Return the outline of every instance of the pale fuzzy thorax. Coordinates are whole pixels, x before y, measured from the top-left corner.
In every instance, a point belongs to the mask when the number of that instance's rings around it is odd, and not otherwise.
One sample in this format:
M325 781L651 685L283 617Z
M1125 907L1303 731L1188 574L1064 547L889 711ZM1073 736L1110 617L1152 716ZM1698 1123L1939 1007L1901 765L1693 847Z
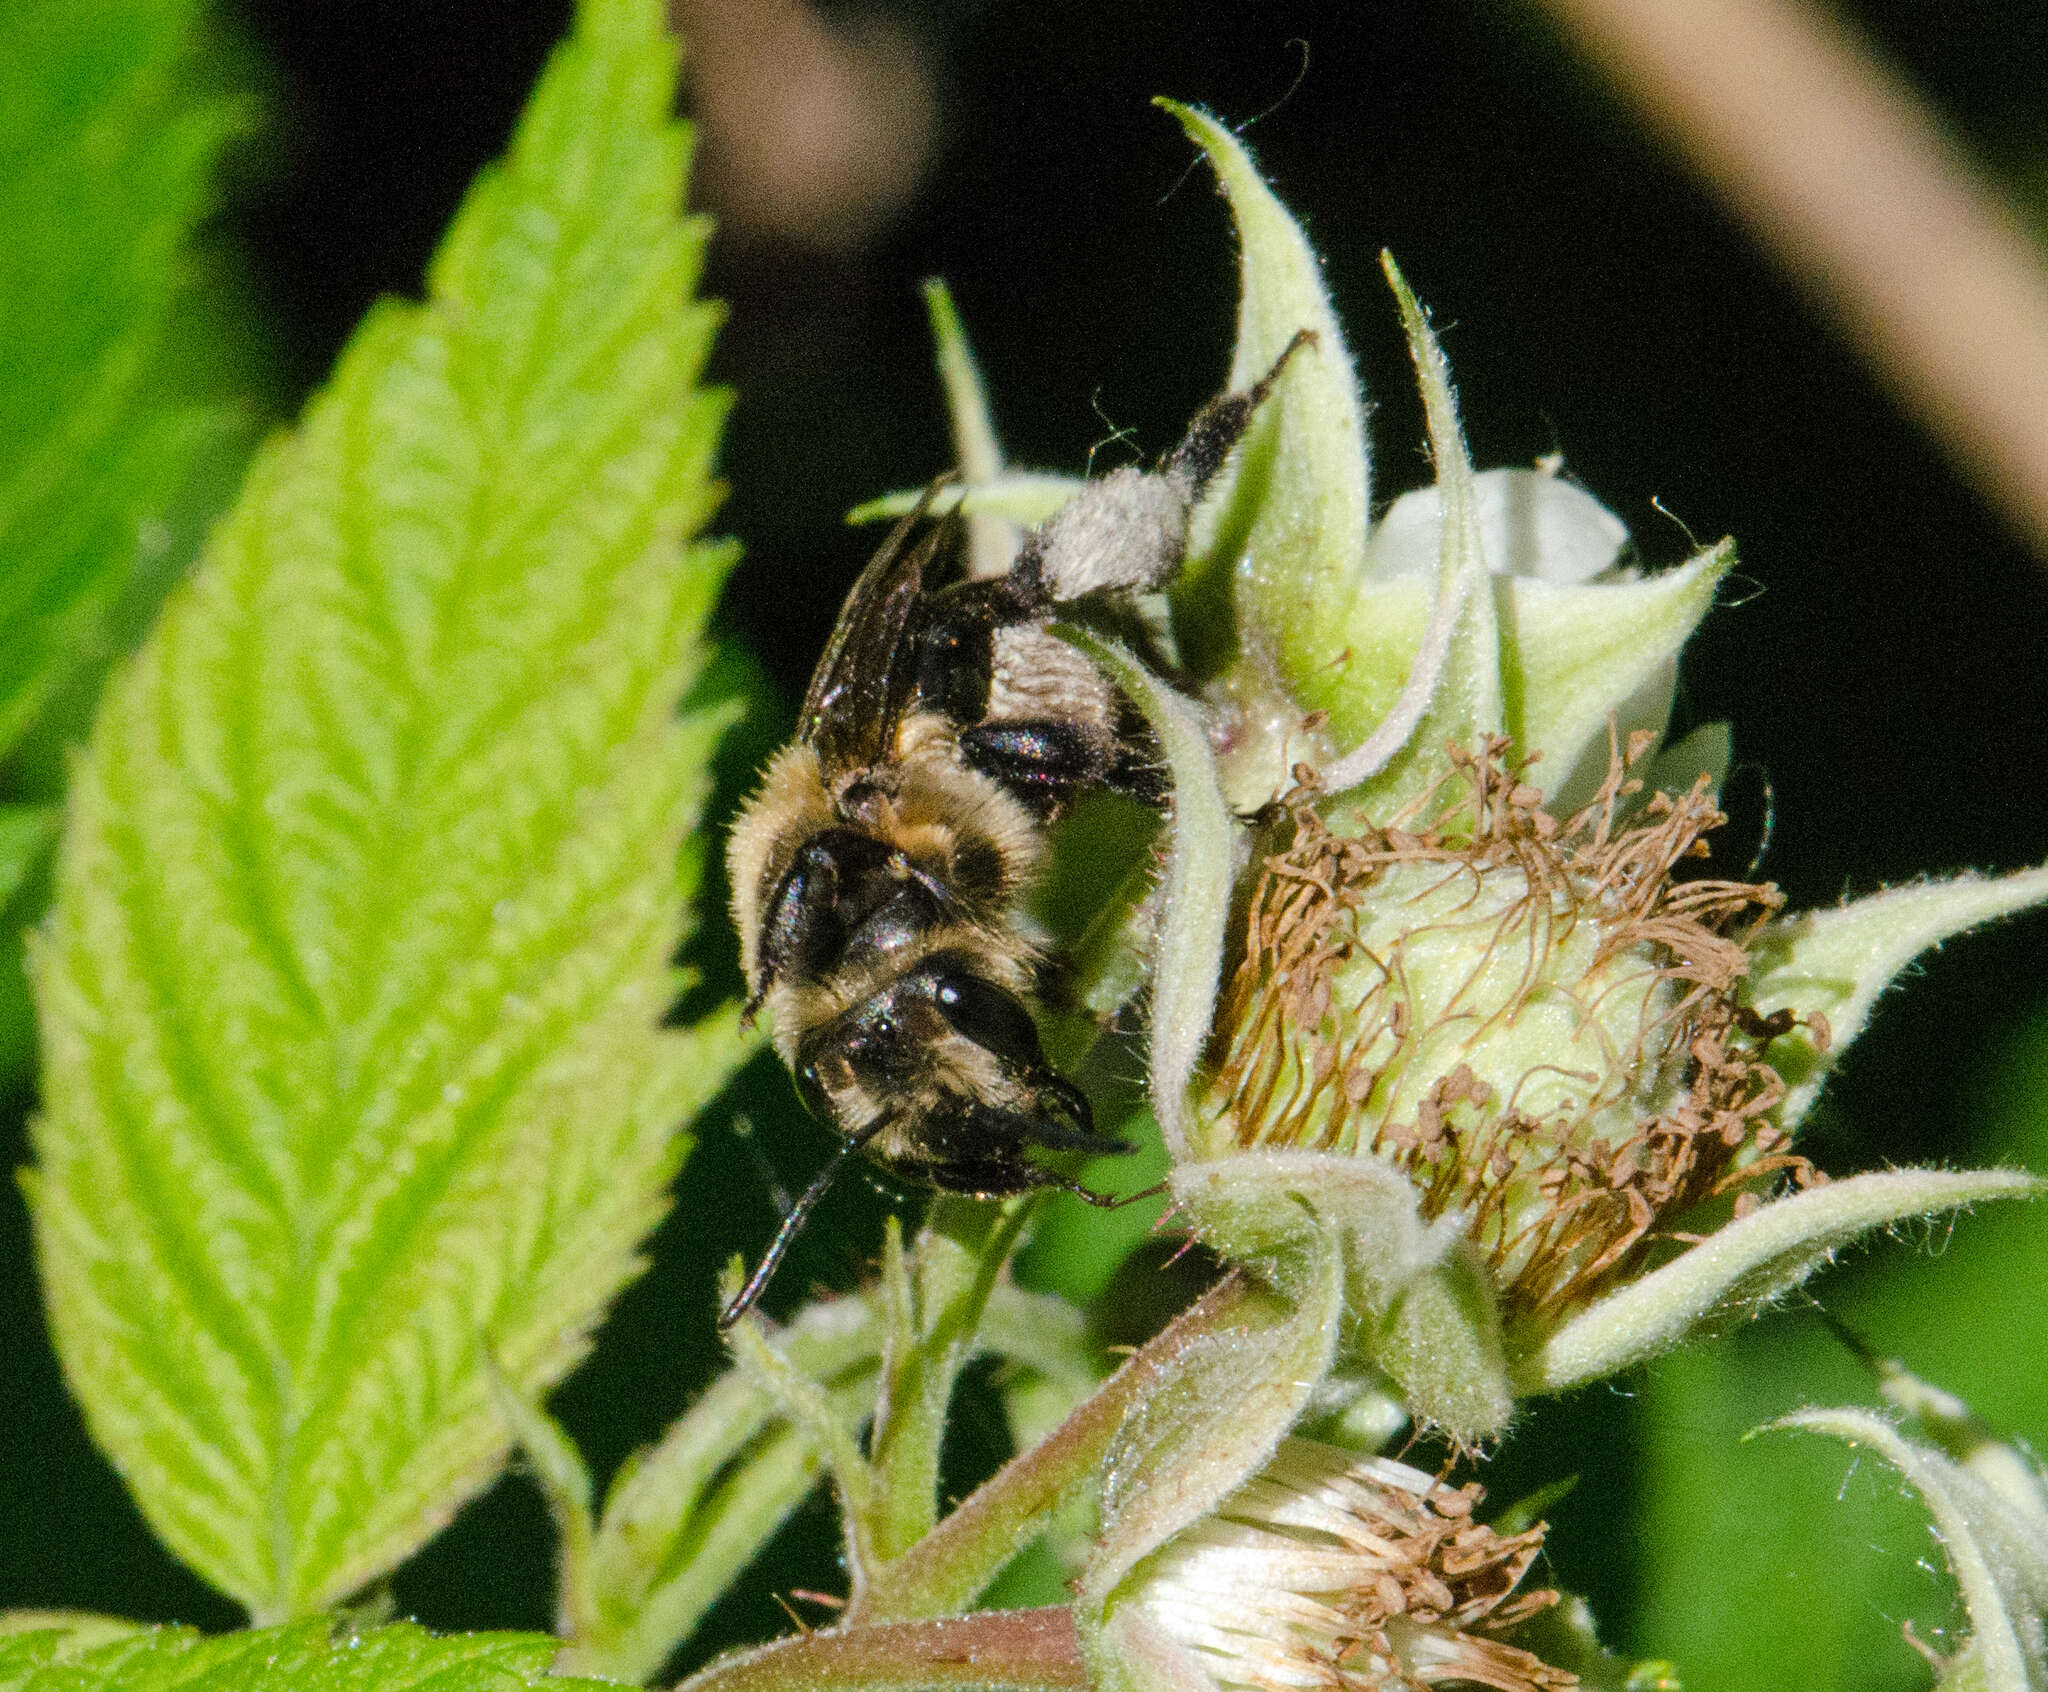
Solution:
M993 897L924 935L900 954L866 968L838 970L818 979L777 982L766 996L779 1047L788 1058L801 1031L853 1007L923 957L947 948L967 950L982 960L990 979L1014 992L1028 992L1034 976L1035 950L1016 927L1015 899L1037 877L1044 850L1043 827L1014 796L960 759L952 727L936 714L918 712L899 727L892 762L845 773L828 788L814 748L800 741L783 748L771 762L760 789L735 822L727 849L735 920L740 935L742 968L750 985L759 985L763 912L803 844L824 828L850 825L888 842L949 886L957 886L959 856L970 849L989 853L1001 866L1001 885Z

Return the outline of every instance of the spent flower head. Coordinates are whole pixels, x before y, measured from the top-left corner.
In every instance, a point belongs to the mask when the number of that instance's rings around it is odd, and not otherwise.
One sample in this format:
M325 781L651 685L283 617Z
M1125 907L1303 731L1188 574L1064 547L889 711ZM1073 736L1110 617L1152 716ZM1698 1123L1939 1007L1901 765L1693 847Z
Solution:
M1710 1322L1753 1312L1873 1228L2035 1188L2017 1171L1888 1170L1829 1182L1794 1148L1798 1124L1879 994L1919 952L1968 927L2048 899L2048 872L1924 883L1820 912L1786 914L1772 886L1705 873L1731 741L1724 724L1664 744L1679 653L1735 559L1728 542L1658 573L1633 567L1621 523L1549 466L1477 472L1468 460L1448 370L1424 309L1386 261L1422 390L1437 479L1372 520L1363 405L1317 258L1234 134L1197 111L1171 108L1214 165L1241 234L1243 293L1229 386L1242 391L1298 347L1195 517L1187 566L1150 634L1177 661L1173 683L1102 637L1070 631L1149 720L1172 782L1159 874L1110 908L1111 941L1078 965L1077 1001L1108 1016L1150 976L1148 1078L1177 1216L1233 1273L1144 1350L1145 1392L1122 1408L1100 1463L1101 1523L1076 1588L1075 1620L1101 1686L1134 1689L1568 1684L1570 1676L1498 1636L1549 1599L1516 1595L1537 1540L1472 1528L1470 1499L1413 1472L1293 1440L1305 1417L1364 1442L1405 1421L1434 1426L1464 1448L1501 1434L1523 1396L1561 1391L1635 1364ZM974 568L1005 557L1002 523L1042 521L1075 485L1002 467L952 314L935 310L968 478L959 502L981 520Z
M1786 1091L1761 1049L1792 1026L1759 1020L1738 998L1748 962L1743 942L1780 903L1773 887L1715 879L1673 879L1722 820L1704 779L1624 812L1641 794L1619 755L1593 801L1561 822L1496 739L1472 753L1451 747L1442 780L1380 827L1336 830L1317 809L1312 771L1282 800L1248 905L1242 956L1219 1003L1213 1062L1200 1084L1192 1151L1200 1159L1271 1148L1382 1158L1410 1179L1423 1221L1458 1212L1482 1257L1511 1338L1555 1324L1638 1267L1679 1222L1729 1194L1748 1207L1781 1176L1804 1186L1818 1178L1771 1116Z
M1484 1492L1476 1483L1454 1488L1406 1465L1290 1437L1261 1471L1135 1570L1109 1629L1149 1650L1189 1692L1289 1692L1300 1687L1342 1692L1465 1684L1522 1692L1570 1687L1577 1678L1503 1637L1560 1599L1556 1590L1521 1588L1545 1538L1542 1524L1507 1535L1473 1519Z

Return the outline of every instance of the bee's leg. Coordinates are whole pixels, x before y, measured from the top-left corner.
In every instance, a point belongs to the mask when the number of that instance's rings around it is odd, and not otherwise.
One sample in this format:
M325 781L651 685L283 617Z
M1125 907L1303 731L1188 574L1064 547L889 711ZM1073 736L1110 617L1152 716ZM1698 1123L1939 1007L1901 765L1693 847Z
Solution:
M1162 589L1183 566L1192 507L1220 471L1294 353L1314 337L1307 330L1295 336L1270 369L1249 388L1220 395L1198 411L1179 444L1162 460L1156 473L1125 466L1091 482L1048 519L1026 534L1007 577L1019 601L1040 600L1039 617L1094 594L1140 594Z
M1098 1193L1074 1181L1050 1175L1045 1183L1098 1208L1116 1210L1168 1192L1170 1188L1168 1183L1162 1182L1128 1195L1113 1195Z
M1161 461L1161 473L1184 483L1193 496L1199 496L1218 473L1296 351L1317 339L1313 330L1299 330L1264 375L1248 389L1224 393L1209 402L1196 414L1179 444Z
M1052 607L1037 577L1013 573L1002 577L957 583L928 597L925 618L916 638L914 689L920 708L937 711L960 725L978 722L987 712L995 674L997 631L1041 620Z
M715 1322L720 1334L731 1329L754 1307L814 1208L851 1158L859 1154L891 1120L886 1114L848 1140L841 1141L836 1151L785 1215L770 1246L738 1294L720 1312Z
M969 764L987 774L1041 815L1056 813L1079 791L1105 784L1114 785L1122 751L1113 739L1078 721L1047 718L989 720L962 729L957 737L961 754Z

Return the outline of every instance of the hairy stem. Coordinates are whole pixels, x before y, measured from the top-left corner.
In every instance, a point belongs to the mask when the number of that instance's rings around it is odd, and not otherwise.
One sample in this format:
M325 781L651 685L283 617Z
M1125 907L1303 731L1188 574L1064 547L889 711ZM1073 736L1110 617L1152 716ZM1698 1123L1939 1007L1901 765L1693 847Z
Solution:
M675 1692L859 1692L863 1689L969 1686L995 1692L1039 1692L1043 1689L1085 1688L1089 1683L1070 1609L1057 1607L812 1632L732 1654L681 1683Z
M1247 1283L1235 1273L1212 1288L1142 1348L1040 1444L1010 1461L900 1558L876 1571L848 1617L850 1624L934 1618L964 1608L1035 1535L1049 1517L1092 1479L1097 1465L1133 1405L1141 1400L1192 1338L1233 1321L1248 1292Z

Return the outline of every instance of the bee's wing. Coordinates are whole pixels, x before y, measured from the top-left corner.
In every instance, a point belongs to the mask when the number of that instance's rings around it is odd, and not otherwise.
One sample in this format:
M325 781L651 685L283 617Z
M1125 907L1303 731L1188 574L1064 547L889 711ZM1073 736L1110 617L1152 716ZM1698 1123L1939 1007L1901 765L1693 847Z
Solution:
M930 485L916 508L898 523L855 583L812 678L799 721L799 736L814 747L826 776L883 762L914 685L912 648L922 604L926 569L956 534L959 524L949 517L912 544L911 535L948 476Z

